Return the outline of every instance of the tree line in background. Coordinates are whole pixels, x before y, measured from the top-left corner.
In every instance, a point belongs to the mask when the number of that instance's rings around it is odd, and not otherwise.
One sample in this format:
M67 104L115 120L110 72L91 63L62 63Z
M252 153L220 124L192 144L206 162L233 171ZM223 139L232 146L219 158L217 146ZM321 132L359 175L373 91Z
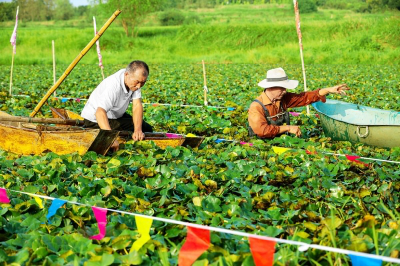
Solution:
M15 19L15 12L18 5L20 8L19 18L24 21L67 20L84 16L101 15L108 16L110 11L118 8L125 11L121 14L122 24L127 35L132 34L136 25L149 13L159 11L164 12L159 15L160 25L181 25L186 18L178 11L184 9L211 8L221 5L230 5L247 4L251 5L271 3L280 4L293 4L293 0L87 0L90 4L87 6L74 7L69 0L14 0L10 3L0 2L0 21L9 21ZM396 9L400 10L400 0L299 0L299 7L301 13L317 12L318 8L349 9L358 12L375 12L387 9ZM196 17L192 20L196 21Z
M83 6L75 7L71 4L69 0L13 0L11 3L3 2L0 3L0 21L4 21L15 20L15 15L17 6L20 6L19 17L20 19L26 21L38 21L61 20L67 20L84 15L88 11L89 6Z

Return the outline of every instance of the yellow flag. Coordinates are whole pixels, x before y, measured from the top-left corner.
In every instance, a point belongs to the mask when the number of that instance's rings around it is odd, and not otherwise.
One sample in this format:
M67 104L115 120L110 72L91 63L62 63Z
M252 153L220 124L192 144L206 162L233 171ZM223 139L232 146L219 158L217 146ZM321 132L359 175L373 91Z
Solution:
M190 133L185 136L187 137L195 137L197 136L191 133Z
M291 149L287 148L280 147L274 146L272 146L273 151L277 154L280 155L285 152Z
M136 226L137 224L138 232L141 234L140 238L136 240L133 244L131 248L131 252L134 250L139 251L139 250L147 241L151 239L150 235L150 231L153 220L153 219L141 217L139 216L135 216Z
M45 208L44 207L42 201L42 199L38 197L35 196L34 199L41 209Z

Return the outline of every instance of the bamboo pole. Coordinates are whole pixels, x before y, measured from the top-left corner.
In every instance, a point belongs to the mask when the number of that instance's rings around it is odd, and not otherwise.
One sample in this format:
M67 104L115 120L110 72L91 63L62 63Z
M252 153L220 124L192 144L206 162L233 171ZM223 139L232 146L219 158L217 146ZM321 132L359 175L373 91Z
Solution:
M52 41L52 47L53 63L53 84L57 83L56 82L56 69L55 54L55 44L53 39ZM56 97L56 92L54 92L54 96Z
M204 105L207 106L208 104L207 98L207 94L208 90L207 85L206 72L204 60L202 60L203 70L204 86Z
M83 120L64 119L56 118L40 118L26 117L6 116L0 116L0 121L5 122L13 122L32 123L53 124L74 125L83 125Z
M69 74L76 65L81 59L89 50L102 35L109 26L121 12L122 11L118 10L114 12L114 13L104 25L96 35L74 60L59 79L58 80L50 89L34 109L34 110L30 115L30 117L34 117L43 105L51 95L59 86Z
M303 53L302 36L300 28L300 17L298 5L298 1L297 0L293 0L295 14L296 28L299 41L300 54L302 66L303 79L304 83L304 91L306 92L307 90L306 75L304 62ZM307 111L307 115L310 115L310 108L308 104L306 107Z

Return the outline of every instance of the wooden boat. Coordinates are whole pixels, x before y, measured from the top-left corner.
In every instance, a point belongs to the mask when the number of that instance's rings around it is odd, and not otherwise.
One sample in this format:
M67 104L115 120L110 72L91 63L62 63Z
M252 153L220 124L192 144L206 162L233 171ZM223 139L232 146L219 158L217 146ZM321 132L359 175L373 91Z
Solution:
M4 150L18 154L26 155L35 154L35 155L50 151L60 155L76 152L82 155L91 150L95 151L100 154L106 154L113 142L117 137L119 133L96 129L84 129L80 127L72 126L68 127L39 125L32 123L28 123L8 121L0 121L0 148ZM14 117L4 112L0 112L0 117L6 117L13 119Z
M336 100L327 100L326 103L318 102L312 104L319 114L322 126L326 136L331 137L333 140L348 141L355 143L359 142L374 146L390 148L391 147L400 147L400 112L396 111L384 110Z
M110 148L113 142L117 139L123 143L131 139L131 132L118 131L114 130L86 129L81 127L62 124L58 124L65 121L71 121L77 125L81 125L78 115L68 111L64 111L67 116L64 120L60 119L32 118L15 117L0 111L0 137L2 140L0 143L0 148L7 151L22 155L41 154L45 152L53 152L60 155L76 152L81 155L89 151L94 151L99 154L105 155ZM164 133L145 133L145 141L152 141L159 147L164 149L168 146L174 147L184 145L194 147L198 147L205 137L194 137L188 138L180 134ZM53 123L50 125L34 124L28 121L49 122ZM69 118L75 118L75 121Z
M155 133L145 133L145 137L144 141L152 141L160 148L164 149L168 146L174 147L179 146L189 146L193 148L197 147L201 144L204 139L204 136L201 137L197 136L190 137L179 134L169 133L157 132ZM60 118L64 120L72 119L77 120L83 121L83 119L80 115L75 113L71 111L60 108L51 108L52 114L54 118ZM119 141L123 143L131 139L132 132L119 131Z

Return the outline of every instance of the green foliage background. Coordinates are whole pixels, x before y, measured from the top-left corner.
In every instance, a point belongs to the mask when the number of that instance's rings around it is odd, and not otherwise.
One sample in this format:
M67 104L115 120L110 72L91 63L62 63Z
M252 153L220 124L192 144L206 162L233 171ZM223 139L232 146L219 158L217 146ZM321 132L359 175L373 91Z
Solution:
M158 26L160 13L155 13L147 18L139 28L136 37L126 37L118 19L110 27L100 40L104 64L126 64L137 57L149 63L187 63L200 62L203 58L206 62L223 63L285 63L300 64L298 39L295 28L293 8L289 5L265 5L263 6L231 6L195 11L185 11L185 17L198 17L190 21L196 23L177 26ZM321 10L315 13L301 15L305 64L394 64L399 61L400 50L400 25L399 12L390 12L362 15L349 11ZM51 40L55 40L57 64L69 64L93 37L92 20L87 21L76 21L44 23L30 22L21 22L18 34L15 64L52 64ZM0 64L11 65L11 48L9 41L14 23L8 21L0 30ZM81 62L94 65L98 59L93 47ZM97 19L98 29L106 20Z

